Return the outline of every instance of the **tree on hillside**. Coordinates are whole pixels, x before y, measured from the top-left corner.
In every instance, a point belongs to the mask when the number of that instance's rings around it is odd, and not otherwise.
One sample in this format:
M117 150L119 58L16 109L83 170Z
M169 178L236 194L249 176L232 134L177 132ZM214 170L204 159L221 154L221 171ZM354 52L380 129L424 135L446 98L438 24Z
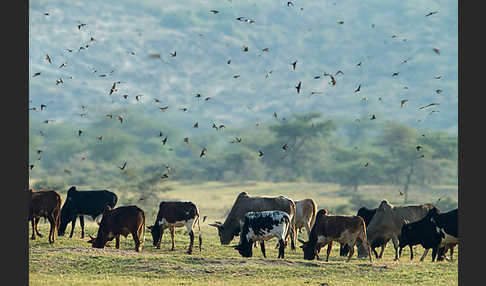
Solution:
M305 173L310 171L308 167L316 167L308 164L313 162L318 154L323 145L324 139L329 138L333 131L337 130L337 126L332 120L320 121L321 113L313 112L302 115L294 115L294 119L282 120L268 128L274 133L276 140L271 146L267 146L267 150L271 148L275 153L279 150L278 155L279 161L274 157L272 161L266 160L264 162L274 168L283 164L292 168L291 173L291 177L301 177Z

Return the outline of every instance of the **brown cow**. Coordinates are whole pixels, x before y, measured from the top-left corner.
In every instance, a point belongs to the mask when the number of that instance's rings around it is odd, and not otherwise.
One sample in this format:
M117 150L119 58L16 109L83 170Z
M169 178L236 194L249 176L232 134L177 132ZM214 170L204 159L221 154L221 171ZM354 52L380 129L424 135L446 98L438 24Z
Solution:
M354 252L354 246L359 240L367 250L370 261L372 264L372 258L370 252L370 246L367 240L366 227L363 218L356 216L329 216L327 210L322 209L317 212L315 224L311 230L309 237L309 241L305 242L299 239L300 242L304 244L301 247L304 253L304 259L311 260L315 258L322 247L328 244L326 262L328 261L332 246L333 241L348 245L350 250L348 256L347 263L350 260Z
M107 242L116 238L116 248L120 249L120 235L126 237L131 234L135 243L135 251L140 252L145 239L145 215L144 211L136 206L123 206L113 209L108 204L103 211L103 216L98 229L97 237L95 238L90 235L90 239L87 243L91 243L94 248L104 248ZM144 236L141 238L142 231Z
M55 237L55 230L59 227L60 219L60 212L62 201L61 196L55 191L51 190L47 190L35 191L30 188L29 219L32 223L33 231L31 239L35 241L35 236L36 232L39 237L42 237L37 228L37 225L40 218L41 217L47 218L50 224L49 243L54 243Z
M402 228L405 223L411 223L420 220L427 215L428 211L436 207L430 204L403 206L396 207L390 204L387 200L383 200L377 209L376 212L367 228L368 240L371 245L385 243L391 239L395 249L395 260L399 260L399 241L398 237L401 233Z
M300 234L302 227L306 227L305 228L309 237L311 229L314 225L316 216L317 208L315 201L312 199L302 199L304 200L294 201L296 206L295 227Z

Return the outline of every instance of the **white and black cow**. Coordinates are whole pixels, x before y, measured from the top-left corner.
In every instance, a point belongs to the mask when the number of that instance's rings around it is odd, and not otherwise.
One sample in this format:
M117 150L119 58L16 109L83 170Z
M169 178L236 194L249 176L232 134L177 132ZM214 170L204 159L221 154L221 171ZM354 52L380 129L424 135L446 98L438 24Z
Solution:
M194 228L197 221L199 232L199 248L201 252L202 238L200 233L199 216L199 211L196 205L191 202L169 201L164 201L159 204L159 209L156 220L153 226L149 226L147 227L151 232L153 240L153 244L158 249L160 249L163 233L166 228L169 228L171 233L172 245L171 251L175 251L174 230L175 227L181 227L185 226L190 237L190 244L187 253L192 254L194 239Z
M235 247L243 257L252 257L253 242L259 241L260 243L262 254L266 258L264 241L268 240L274 237L278 239L279 245L279 253L278 258L284 258L284 251L286 244L285 240L288 232L290 231L291 219L287 212L275 210L273 211L251 212L246 213L244 217L244 221L241 227L240 234L240 243Z

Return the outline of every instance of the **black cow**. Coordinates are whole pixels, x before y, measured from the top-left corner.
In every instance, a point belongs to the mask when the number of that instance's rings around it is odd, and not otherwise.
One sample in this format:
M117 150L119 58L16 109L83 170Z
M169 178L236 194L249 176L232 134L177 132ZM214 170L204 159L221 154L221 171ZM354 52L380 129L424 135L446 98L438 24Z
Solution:
M104 209L107 205L114 209L118 199L114 193L107 190L100 190L78 191L73 185L68 191L66 200L61 210L61 220L58 232L58 236L64 236L66 228L69 222L73 223L70 235L70 238L72 238L74 231L77 216L79 216L82 231L81 238L84 238L84 219L83 215L89 215L94 219L103 213Z
M398 236L399 242L399 255L401 255L402 249L407 246L411 247L410 248L411 255L410 259L413 260L413 250L412 246L420 244L425 250L420 260L423 261L429 250L432 248L432 261L435 261L436 256L438 251L439 245L441 241L444 236L437 230L434 222L430 220L431 219L426 217L418 221L406 224L402 226L401 234Z
M239 244L234 247L244 257L251 257L252 253L253 243L259 241L260 243L262 254L266 258L264 241L276 237L279 242L279 251L278 258L284 258L284 251L286 244L285 240L288 232L290 231L291 223L291 217L285 212L277 210L272 211L252 212L245 213L244 221L241 227Z
M365 222L365 225L368 226L376 212L377 208L369 209L365 207L361 207L357 212L357 216L362 217ZM376 258L381 258L383 254L387 242L375 240L373 244L370 244L371 249L375 255ZM366 249L362 245L359 240L356 244L358 248L358 257L366 257L367 253ZM347 256L349 252L349 246L346 244L340 246L340 256ZM375 249L375 248L382 247L382 250L379 256Z
M438 260L440 261L444 259L446 250L449 249L451 250L451 256L450 260L452 260L454 247L459 243L458 236L458 208L445 213L440 213L435 210L429 211L428 215L433 221L439 229L439 231L443 233L444 237L440 244L440 247L438 253Z

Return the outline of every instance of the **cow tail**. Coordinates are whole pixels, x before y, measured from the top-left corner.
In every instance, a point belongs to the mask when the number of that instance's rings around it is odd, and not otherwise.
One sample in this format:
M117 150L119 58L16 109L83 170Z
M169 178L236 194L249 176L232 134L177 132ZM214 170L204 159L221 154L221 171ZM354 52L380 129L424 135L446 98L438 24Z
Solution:
M146 213L142 212L142 217L143 219L141 229L142 227L142 234L143 232L142 239L142 245L145 241L145 214Z
M197 218L198 229L199 233L199 238L198 236L199 242L199 248L201 252L202 250L202 237L200 227L200 215L198 215Z
M294 213L291 219L291 231L293 235L291 235L292 242L293 246L292 250L295 250L296 248L297 231L296 228L296 216L297 216L296 212L296 208L295 203L291 200L290 199L291 204L293 207Z
M317 208L316 204L314 200L310 200L312 201L312 203L313 210L310 224L311 229L314 226L316 218Z

